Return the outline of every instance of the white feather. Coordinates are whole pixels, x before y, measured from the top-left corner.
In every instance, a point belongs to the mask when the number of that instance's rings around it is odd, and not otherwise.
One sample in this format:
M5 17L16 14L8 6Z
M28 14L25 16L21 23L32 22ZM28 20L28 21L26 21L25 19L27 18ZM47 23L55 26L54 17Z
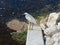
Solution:
M25 18L30 22L36 24L36 21L34 17L27 13L23 13L25 14Z

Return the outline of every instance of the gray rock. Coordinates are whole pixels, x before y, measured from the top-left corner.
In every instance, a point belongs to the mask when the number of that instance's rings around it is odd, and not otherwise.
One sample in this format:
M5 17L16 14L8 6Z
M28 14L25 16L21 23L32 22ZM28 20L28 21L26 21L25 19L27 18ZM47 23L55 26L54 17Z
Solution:
M56 42L52 45L60 45L60 43L58 42Z
M52 40L50 36L45 36L46 38L46 45L53 45L54 41Z
M41 23L43 24L40 24L41 29L43 30L47 29L46 28L45 24Z
M49 16L47 23L48 28L49 27L52 26L56 24L60 21L60 13L53 12L55 13L50 13Z
M60 30L60 23L59 21L57 28Z
M47 15L47 17L41 20L40 21L40 26L42 30L45 30L47 27L46 22L47 24L48 17Z
M57 29L57 25L54 25L44 30L44 33L49 36L51 36L56 33L60 31L60 30Z
M60 40L60 32L56 33L52 36L52 38L55 42L59 42Z

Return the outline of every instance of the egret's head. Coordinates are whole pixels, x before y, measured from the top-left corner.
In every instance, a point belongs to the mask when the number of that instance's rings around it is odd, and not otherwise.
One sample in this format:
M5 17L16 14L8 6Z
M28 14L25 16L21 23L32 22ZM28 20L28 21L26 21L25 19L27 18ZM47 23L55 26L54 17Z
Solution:
M24 15L27 15L29 13L25 12Z

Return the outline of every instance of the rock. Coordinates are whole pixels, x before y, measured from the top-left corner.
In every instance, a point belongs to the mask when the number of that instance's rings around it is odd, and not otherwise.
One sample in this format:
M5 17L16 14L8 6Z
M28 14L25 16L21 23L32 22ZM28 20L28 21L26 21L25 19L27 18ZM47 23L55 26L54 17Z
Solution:
M54 41L50 38L52 37L46 36L46 45L53 45Z
M47 25L48 27L52 26L56 24L60 21L60 13L59 13L53 12L55 13L50 13L48 18Z
M41 29L43 30L47 29L46 28L45 24L41 23L43 24L40 24Z
M14 30L18 32L20 32L26 30L27 30L27 23L23 22L21 22L17 19L14 19L8 22L7 23L7 27L9 27L9 28Z
M60 30L57 29L57 25L54 25L44 30L44 33L49 36L51 36L56 33L60 31Z
M56 42L60 41L60 32L57 33L52 36L52 39Z
M59 21L57 28L60 30L60 23Z
M55 42L53 45L60 45L59 42Z
M60 41L57 43L60 45Z
M40 26L42 29L43 31L44 29L44 32L46 40L46 45L60 45L60 12L56 13L55 11L54 13L50 13L48 18L46 19L48 20L43 19L45 20L40 21Z
M40 27L43 29L41 30L45 30L47 27L46 22L47 24L48 17L47 15L47 17L41 20L40 21Z

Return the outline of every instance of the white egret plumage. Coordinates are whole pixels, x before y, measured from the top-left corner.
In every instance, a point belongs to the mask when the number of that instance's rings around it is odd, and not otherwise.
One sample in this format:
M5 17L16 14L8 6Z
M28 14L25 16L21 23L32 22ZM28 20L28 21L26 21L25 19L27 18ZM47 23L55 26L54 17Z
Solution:
M31 25L33 29L33 24L37 24L35 18L26 12L24 14L26 19L29 21L29 26L28 31L30 27Z

